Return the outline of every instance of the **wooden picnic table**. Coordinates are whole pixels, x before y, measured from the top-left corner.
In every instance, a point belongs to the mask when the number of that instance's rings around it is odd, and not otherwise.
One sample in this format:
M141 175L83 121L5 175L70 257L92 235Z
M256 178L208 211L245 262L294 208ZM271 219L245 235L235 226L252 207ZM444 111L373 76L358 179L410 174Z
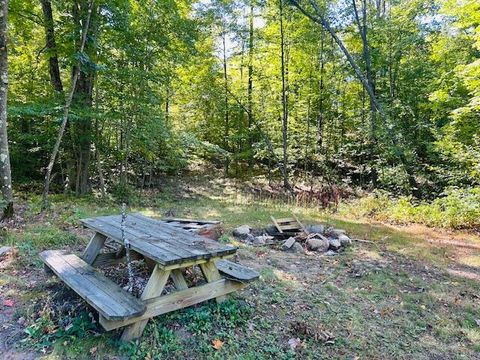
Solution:
M243 288L248 282L257 278L258 273L239 264L224 259L235 255L237 247L226 245L188 231L164 221L153 219L140 214L129 214L126 219L124 230L130 244L130 250L135 258L143 257L155 264L149 279L139 300L103 275L94 268L125 261L120 215L104 216L81 220L84 226L95 231L81 258L55 250L48 250L40 254L46 265L99 312L99 322L107 331L126 326L121 339L127 341L140 337L149 319L156 316L215 298L219 302L223 301L227 294ZM206 284L189 288L183 274L184 269L198 265L206 280ZM101 253L108 238L120 244L120 250ZM176 291L166 295L161 295L169 278L173 281Z

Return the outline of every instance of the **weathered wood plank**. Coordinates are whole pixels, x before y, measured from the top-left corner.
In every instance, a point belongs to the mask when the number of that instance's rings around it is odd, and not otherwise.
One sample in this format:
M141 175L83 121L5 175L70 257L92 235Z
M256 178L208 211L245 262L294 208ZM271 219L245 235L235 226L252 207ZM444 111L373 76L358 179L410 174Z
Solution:
M214 220L202 220L192 219L172 218L163 218L165 219L161 219L161 221L171 222L186 223L196 223L201 225L206 224L217 225L221 223L220 221Z
M305 231L305 228L302 222L300 222L300 221L295 214L292 214L292 215L300 226L301 230L304 231Z
M165 265L169 264L173 264L181 260L181 257L173 253L166 251L160 246L154 246L144 241L147 237L143 234L140 234L127 228L126 232L128 235L131 248L140 253L147 256L160 263ZM117 227L103 221L97 218L98 219L86 219L82 221L85 226L95 231L103 234L119 243L122 243L121 230L119 226Z
M146 300L152 298L160 296L170 275L170 271L163 270L157 265L154 269L144 290L141 297L142 300ZM121 337L121 340L127 342L132 340L141 336L145 327L148 322L148 318L136 322L124 330Z
M77 256L72 254L65 254L60 251L54 250L48 250L39 254L44 263L50 267L57 276L100 313L104 317L111 320L135 317L141 314L145 311L145 304L114 283Z
M280 225L280 227L282 230L282 232L290 230L301 230L301 226L298 224L294 224L292 225Z
M224 274L229 278L234 280L238 280L244 282L251 282L259 277L259 273L251 269L240 264L236 263L226 260L217 260L216 265L220 273Z
M171 294L149 299L145 301L147 309L144 314L136 318L124 320L113 321L100 317L100 324L108 331L122 327L143 320L173 311L194 305L201 302L226 295L245 287L246 285L240 282L224 279L223 279L203 285L176 292Z
M277 222L275 218L272 216L271 215L271 220L272 220L275 226L279 232L279 233L283 233L283 231L280 226Z
M224 245L205 237L195 234L183 229L163 223L162 222L137 213L128 215L138 221L149 229L155 235L162 235L162 241L170 241L176 246L182 246L185 248L199 250L204 253L219 255L224 255L235 252L236 248L230 245Z
M199 265L202 272L204 276L209 283L212 282L218 281L222 278L218 270L214 261L209 261L207 262ZM218 296L220 297L216 297L216 303L220 303L226 300L226 296Z
M276 222L281 225L287 223L293 223L291 222L295 223L297 221L293 218L284 218L280 219L276 219Z
M188 285L183 274L181 269L173 269L171 273L171 277L174 283L177 290L184 290L188 288Z
M165 266L198 260L222 257L236 252L236 247L220 244L210 239L192 233L164 222L152 219L136 213L127 215L127 221L126 232L129 237L131 248ZM114 215L115 216L100 217L92 219L85 219L81 222L86 226L119 242L121 241L120 216Z
M106 236L100 233L95 233L91 239L84 252L82 256L82 258L86 263L91 264L95 261L95 259L104 245L105 241L107 238Z

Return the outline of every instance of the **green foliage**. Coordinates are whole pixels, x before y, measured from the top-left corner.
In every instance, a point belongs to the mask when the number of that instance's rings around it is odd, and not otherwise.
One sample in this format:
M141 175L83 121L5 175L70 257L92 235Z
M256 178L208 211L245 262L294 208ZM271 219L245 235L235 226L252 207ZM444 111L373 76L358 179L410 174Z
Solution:
M247 321L253 313L253 309L243 302L235 300L229 300L217 305L214 301L206 304L185 309L166 315L149 322L144 335L138 342L121 345L121 351L132 359L160 359L176 357L183 357L193 353L203 354L207 357L222 358L224 350L217 351L212 346L212 339L221 339L229 344L224 347L234 347L229 350L235 349L235 333L246 326ZM193 348L188 346L195 344Z
M27 340L30 345L39 350L44 350L50 348L58 343L63 344L92 336L92 332L96 327L87 313L82 313L74 318L65 326L62 324L57 324L56 321L55 314L49 311L43 311L42 315L36 319L34 323L25 329L25 331L28 336Z
M383 221L390 221L398 223L421 223L429 226L459 229L462 228L478 228L480 225L480 187L463 189L455 188L448 188L441 196L430 202L417 202L411 197L401 197L397 199L393 199L386 193L378 193L364 197L349 204L341 206L340 213L348 213L359 218L364 217L368 217Z

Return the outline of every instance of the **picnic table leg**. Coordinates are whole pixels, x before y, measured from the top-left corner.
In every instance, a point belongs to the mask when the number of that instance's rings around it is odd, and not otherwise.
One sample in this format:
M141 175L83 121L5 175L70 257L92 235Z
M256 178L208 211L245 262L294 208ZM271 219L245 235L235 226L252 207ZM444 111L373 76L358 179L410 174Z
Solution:
M82 256L83 260L87 263L91 265L92 265L104 244L107 237L104 235L99 233L95 233L95 234L91 239L84 252Z
M188 288L188 285L184 277L181 269L173 269L171 273L171 277L174 283L177 290L184 290Z
M170 275L171 271L169 270L162 270L157 264L153 271L141 296L141 299L144 300L155 297L160 296ZM146 325L149 319L145 320L142 320L133 324L128 326L124 331L121 337L122 341L128 342L141 336Z
M222 277L219 272L216 266L214 260L213 262L212 260L205 263L199 265L203 274L207 281L208 282L213 282L222 279ZM226 300L226 296L224 295L216 298L216 303L220 303Z

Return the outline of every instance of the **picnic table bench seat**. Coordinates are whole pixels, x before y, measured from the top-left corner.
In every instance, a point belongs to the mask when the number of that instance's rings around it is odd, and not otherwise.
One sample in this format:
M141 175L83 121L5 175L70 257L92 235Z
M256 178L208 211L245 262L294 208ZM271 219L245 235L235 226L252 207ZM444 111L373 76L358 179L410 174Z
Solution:
M259 273L249 268L234 262L227 260L221 260L216 261L216 265L220 273L224 274L228 279L235 280L241 282L251 282L259 277Z
M122 320L137 317L143 314L146 310L146 306L143 301L135 297L105 276L74 254L67 254L58 250L47 250L39 254L43 261L55 274L104 317L110 320Z

